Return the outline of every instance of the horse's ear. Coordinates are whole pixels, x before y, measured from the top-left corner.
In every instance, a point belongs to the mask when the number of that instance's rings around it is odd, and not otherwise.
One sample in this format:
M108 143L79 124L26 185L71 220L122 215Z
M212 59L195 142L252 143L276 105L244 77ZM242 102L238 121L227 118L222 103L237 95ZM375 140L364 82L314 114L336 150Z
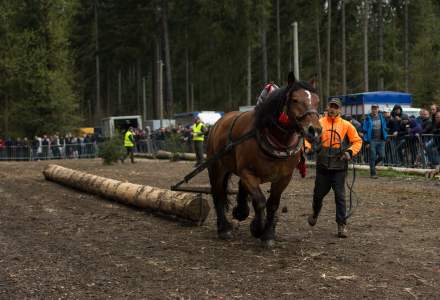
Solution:
M289 86L293 85L293 84L296 80L295 76L293 72L289 72L288 75L287 81L288 85Z

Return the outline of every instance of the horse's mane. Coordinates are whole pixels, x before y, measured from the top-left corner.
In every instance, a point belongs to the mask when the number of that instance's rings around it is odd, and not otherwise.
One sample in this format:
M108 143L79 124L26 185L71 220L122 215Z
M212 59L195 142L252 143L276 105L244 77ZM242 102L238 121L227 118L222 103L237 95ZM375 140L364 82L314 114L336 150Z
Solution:
M296 91L300 89L305 89L311 92L316 93L316 89L306 81L295 81L293 84L280 88L272 92L267 99L255 107L255 118L254 125L257 130L273 126L274 122L277 122L278 117L283 109L283 107L285 104L286 100L291 93Z

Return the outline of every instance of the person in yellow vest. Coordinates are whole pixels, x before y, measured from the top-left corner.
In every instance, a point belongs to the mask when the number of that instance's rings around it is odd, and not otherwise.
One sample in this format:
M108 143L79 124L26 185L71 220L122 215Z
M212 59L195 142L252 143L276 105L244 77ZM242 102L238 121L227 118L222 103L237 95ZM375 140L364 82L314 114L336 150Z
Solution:
M204 153L203 142L204 144L204 137L206 132L206 128L204 124L201 121L199 117L195 117L194 122L192 129L192 138L194 146L194 150L196 155L196 159L197 161L195 165L195 167L199 166L203 161Z
M320 119L322 130L321 140L318 146L316 162L316 174L314 191L313 196L313 212L308 218L308 222L310 226L314 226L317 222L318 217L321 210L324 198L332 188L334 190L336 209L336 222L338 226L338 237L343 238L347 238L346 224L345 183L348 165L348 161L352 159L360 150L362 146L362 140L359 136L355 127L349 122L340 117L342 104L340 98L332 98L328 104L328 114ZM347 136L350 145L345 149L342 143ZM306 143L306 152L310 150L310 144Z
M124 146L126 150L126 154L125 155L122 159L121 161L124 162L127 157L130 156L130 159L133 164L134 162L134 152L135 142L134 138L133 127L129 127L129 129L125 132L124 137Z

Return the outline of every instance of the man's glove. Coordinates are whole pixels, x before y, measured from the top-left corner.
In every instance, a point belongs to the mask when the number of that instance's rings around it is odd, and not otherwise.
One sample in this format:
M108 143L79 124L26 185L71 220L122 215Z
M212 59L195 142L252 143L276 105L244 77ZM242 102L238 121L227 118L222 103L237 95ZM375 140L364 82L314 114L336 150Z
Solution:
M345 152L341 153L340 160L343 160L348 161L352 159L351 151L350 150L346 150L348 151L343 151Z

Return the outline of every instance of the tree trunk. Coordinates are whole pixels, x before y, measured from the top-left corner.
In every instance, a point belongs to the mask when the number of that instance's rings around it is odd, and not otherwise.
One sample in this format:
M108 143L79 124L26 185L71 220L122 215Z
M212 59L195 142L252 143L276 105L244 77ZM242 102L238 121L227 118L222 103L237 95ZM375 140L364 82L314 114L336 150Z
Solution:
M154 83L153 78L152 71L151 71L147 73L145 88L146 102L146 119L154 119L154 104L153 87Z
M378 4L379 26L379 55L379 60L381 68L379 75L378 84L378 90L384 90L383 66L384 64L384 51L383 42L384 28L383 9L383 5L382 0L378 0Z
M118 71L118 106L117 110L120 115L122 113L121 109L122 111L122 71L120 68Z
M280 49L281 47L280 28L280 13L279 8L280 10L279 4L279 0L276 0L276 26L277 42L276 46L277 62L277 84L281 85L281 53Z
M191 104L190 108L191 107L190 111L194 111L195 107L194 102L195 102L194 89L194 84L192 81L190 84L190 92Z
M171 64L170 49L169 41L168 26L168 0L163 0L162 5L162 23L163 29L164 49L165 59L166 81L166 105L165 105L168 118L173 118L173 95L172 72Z
M341 1L342 22L342 94L345 95L347 94L346 70L346 35L345 6L345 0Z
M107 116L111 116L112 114L112 108L111 104L112 104L111 98L112 100L111 93L111 69L109 65L107 65L106 80L106 90L107 96L106 94L107 101L106 108Z
M205 220L209 213L210 207L206 198L203 198L196 194L172 191L149 186L128 183L93 175L51 164L43 172L46 179L86 192L98 195L130 205L166 214L173 215L201 224Z
M230 83L228 80L227 85L227 96L229 108L229 111L233 111L234 110L233 107L234 105L232 95L232 88Z
M136 70L136 80L137 100L137 110L139 113L142 109L143 89L142 78L142 74L141 63L140 59L137 59Z
M5 103L4 108L4 132L8 134L9 134L9 96L7 95L5 95L4 99Z
M323 91L322 70L321 50L320 39L320 23L321 13L320 4L320 0L316 0L315 5L316 3L316 36L317 48L316 53L317 57L317 61L318 83L318 87L320 91L319 93L320 99L320 108L322 112L324 109L325 104L323 101Z
M369 6L369 0L364 0L364 6L363 27L364 48L364 91L367 92L369 91L369 81L368 60L368 36Z
M185 84L186 96L186 112L190 112L190 69L189 54L188 43L187 32L185 32L185 38L186 42L185 49L185 74L186 80Z
M154 104L154 108L153 119L158 119L159 117L159 111L160 107L159 98L159 86L160 84L158 63L161 59L161 52L160 37L156 35L155 42L155 52L153 64L154 76L154 85L153 83L154 91L154 98L153 102Z
M96 33L95 42L95 49L96 71L96 101L95 106L96 104L94 118L95 116L95 122L99 120L101 116L101 102L100 81L100 68L99 47L99 41L98 20L98 16L97 1L95 1L94 9L95 19L95 35Z
M408 26L409 28L408 19L408 6L409 0L405 0L404 7L404 61L405 91L408 92L409 90L409 47Z
M251 43L249 40L248 44L248 48L247 62L247 98L246 105L249 106L251 105L252 101L252 59L251 55L252 55Z
M326 95L325 99L330 96L330 85L331 75L330 71L331 67L331 13L332 1L328 0L328 22L327 27L328 25L327 32L327 62L326 83Z
M262 58L262 76L263 84L267 83L268 81L268 67L267 48L266 29L266 24L265 17L262 18L261 29L261 38Z

